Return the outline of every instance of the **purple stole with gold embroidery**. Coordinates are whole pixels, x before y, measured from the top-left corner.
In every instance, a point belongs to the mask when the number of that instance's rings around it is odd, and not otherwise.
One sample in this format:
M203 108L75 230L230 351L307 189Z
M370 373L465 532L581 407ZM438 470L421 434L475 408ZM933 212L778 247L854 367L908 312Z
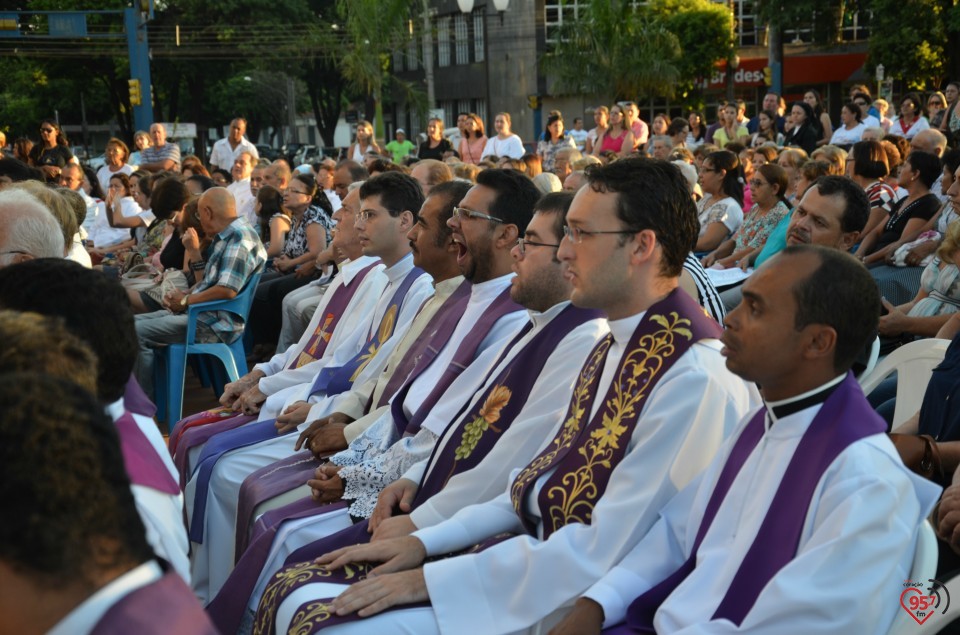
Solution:
M552 471L540 491L537 502L541 515L544 539L570 522L590 523L594 506L605 490L612 472L626 453L634 427L638 424L643 406L659 381L693 344L700 340L720 337L720 328L686 293L675 289L664 299L656 303L647 310L628 342L609 388L594 416L587 421L599 388L599 381L613 336L604 337L591 353L577 382L563 423L555 438L515 479L511 487L511 500L528 533L536 535L536 525L523 510L528 491L540 477ZM575 483L568 477L578 474Z
M134 590L117 601L106 611L90 632L99 635L156 635L172 633L179 635L214 635L218 633L190 589L175 572L167 572L158 580Z
M869 405L852 374L848 373L847 377L827 399L803 435L790 461L759 530L712 618L728 620L739 626L771 579L795 557L814 493L827 469L846 448L863 438L886 431L886 424ZM762 408L743 429L725 462L703 514L689 557L676 572L637 598L627 609L627 629L613 629L625 633L631 632L653 633L653 620L658 607L695 568L698 550L729 490L740 471L764 435L766 408Z
M424 274L423 270L414 266L397 287L377 328L370 335L367 341L355 355L341 366L332 368L328 367L321 369L309 391L309 395L324 394L338 394L350 389L355 379L376 354L382 344L388 340L393 334L408 291L416 280Z
M454 381L475 359L478 348L498 320L508 314L524 309L510 298L510 287L503 290L490 304L460 343L451 360L424 401L409 421L403 408L403 403L412 385L419 375L409 378L398 391L391 403L391 411L398 434L405 436L415 435L428 414ZM428 368L443 347L429 346L430 355L424 354L424 358L429 358L419 366L424 369Z
M227 452L257 444L277 437L276 419L268 419L229 431L212 438L204 447L196 465L197 481L193 512L189 529L190 540L202 544L204 537L205 513L209 490L209 482L217 463ZM411 286L425 272L414 266L395 291L375 333L352 359L341 367L321 369L310 390L311 396L321 392L328 394L338 394L350 388L356 377L376 354L381 344L392 336L396 327L397 318ZM285 434L292 434L293 429Z
M380 264L378 260L357 272L348 284L339 285L334 291L330 300L324 308L324 316L317 323L315 330L304 347L289 365L288 369L299 368L323 357L327 346L334 331L346 310L367 275Z

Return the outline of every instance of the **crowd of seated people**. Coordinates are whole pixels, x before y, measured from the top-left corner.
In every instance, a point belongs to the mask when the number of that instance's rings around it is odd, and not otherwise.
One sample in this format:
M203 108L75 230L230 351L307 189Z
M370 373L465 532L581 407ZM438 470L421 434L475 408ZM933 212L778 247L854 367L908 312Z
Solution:
M930 125L919 93L903 96L889 133L869 140L872 99L858 86L834 126L816 91L790 107L768 94L753 120L736 101L723 106L718 123L658 115L648 129L633 101L597 110L595 131L572 135L554 110L534 153L524 155L506 113L496 114L496 136L486 137L481 117L464 112L455 146L433 129L420 146L398 143L386 157L366 125L343 160L298 166L258 159L242 135L220 148L216 165L170 152L162 133L141 142L149 170L136 170L123 142L115 140L103 197L75 191L71 160L46 142L37 166L0 158L0 391L11 408L3 430L12 522L0 564L6 599L0 620L17 629L32 621L59 632L317 632L515 633L538 627L555 635L682 631L709 627L886 633L898 615L903 581L910 579L921 527L960 463L950 404L960 301L960 156L948 139L952 107ZM157 349L185 340L188 306L237 297L259 275L249 316L201 311L196 324L197 341L245 342L251 371L225 387L218 408L191 414L163 431L152 419ZM919 412L894 432L940 449L935 484L903 463L904 445L859 389L860 361L879 335L887 350L925 336L954 339ZM960 498L950 486L935 515L945 572L960 547ZM19 474L27 463L64 471L74 487L41 506L49 488ZM69 578L77 584L56 583L55 610L44 612L29 597L42 585ZM62 466L46 465L57 452L30 438L67 443L78 454ZM170 622L141 625L151 605L168 602ZM837 590L812 613L809 595L826 586ZM46 523L55 534L31 537L32 523Z

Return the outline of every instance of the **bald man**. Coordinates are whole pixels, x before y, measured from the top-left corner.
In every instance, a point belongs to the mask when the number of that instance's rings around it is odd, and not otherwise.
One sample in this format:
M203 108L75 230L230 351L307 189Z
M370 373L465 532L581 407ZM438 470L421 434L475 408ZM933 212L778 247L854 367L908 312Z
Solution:
M188 292L172 291L164 299L165 309L137 316L136 326L140 342L140 355L136 369L137 377L148 395L153 396L153 349L172 343L184 343L187 325L186 307L193 304L234 298L244 287L251 276L262 269L266 259L266 253L256 231L243 218L238 218L235 199L225 188L212 188L202 195L198 205L199 219L206 236L215 236L209 250L209 258L204 262L199 249L199 239L194 231L186 230L183 239L191 270L199 281ZM232 342L242 336L244 322L240 317L224 312L200 313L197 319L196 342Z

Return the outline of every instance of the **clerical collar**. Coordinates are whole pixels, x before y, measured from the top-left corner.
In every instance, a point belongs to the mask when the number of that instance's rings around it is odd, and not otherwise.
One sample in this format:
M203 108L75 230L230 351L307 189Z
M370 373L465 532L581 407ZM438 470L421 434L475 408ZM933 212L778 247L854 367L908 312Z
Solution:
M842 374L826 383L802 394L782 400L765 402L767 409L774 421L781 419L816 405L823 403L834 391L845 378L847 374Z

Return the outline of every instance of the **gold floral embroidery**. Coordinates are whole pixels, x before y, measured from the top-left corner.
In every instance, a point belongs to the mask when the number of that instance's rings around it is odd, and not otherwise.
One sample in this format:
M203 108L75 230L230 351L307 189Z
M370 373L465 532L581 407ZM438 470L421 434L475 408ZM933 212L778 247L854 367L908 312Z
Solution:
M333 332L327 330L335 317L333 313L328 313L325 317L322 325L317 329L307 350L302 351L297 361L296 367L299 368L317 359L316 353L321 340L328 343Z
M292 619L289 627L287 631L288 635L308 635L312 632L314 625L327 620L333 615L330 609L331 604L321 601L308 603L299 609Z
M350 378L351 382L355 381L359 375L370 362L377 353L380 347L393 333L398 310L397 304L390 306L381 321L378 335L370 344L365 354L360 357L360 363L353 374Z
M665 359L676 353L675 338L680 337L690 340L694 337L689 328L691 321L672 311L669 316L651 315L649 319L662 327L652 334L641 336L635 348L630 351L622 363L612 397L603 405L601 424L577 451L585 463L573 472L563 475L561 482L547 490L547 500L558 500L547 510L552 532L571 522L590 523L594 505L600 493L594 478L594 470L599 467L610 469L620 447L621 438L630 428L621 422L635 419L653 381L663 368Z
M490 392L479 412L477 418L464 426L461 442L455 451L455 461L466 459L472 454L481 438L488 428L500 433L500 429L492 425L500 419L500 412L508 404L512 394L509 388L498 384Z
M287 594L297 587L310 582L315 578L322 579L331 577L333 572L322 566L309 561L281 569L265 589L256 614L253 630L254 635L264 635L274 632L276 610ZM343 567L343 579L359 581L365 578L366 574L374 565L367 563L351 563Z
M613 340L612 336L607 335L595 348L584 367L572 394L568 417L549 446L549 450L542 453L518 475L511 487L511 497L515 510L522 516L522 497L527 485L540 476L562 450L572 445L580 431L586 408L598 374L603 365L606 355Z

